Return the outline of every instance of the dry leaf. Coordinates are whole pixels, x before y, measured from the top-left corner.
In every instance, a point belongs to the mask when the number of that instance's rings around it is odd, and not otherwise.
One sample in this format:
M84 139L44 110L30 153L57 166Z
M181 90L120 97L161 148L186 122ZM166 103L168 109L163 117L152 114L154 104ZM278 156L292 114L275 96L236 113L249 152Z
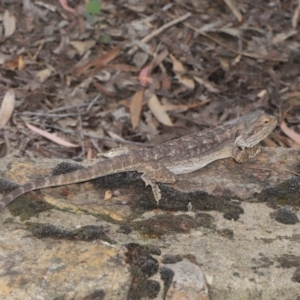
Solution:
M169 54L169 51L166 49L165 49L162 51L155 57L154 58L153 62L152 62L154 67L156 67L156 66L161 64Z
M173 124L170 118L159 101L155 94L152 94L148 102L148 106L151 111L158 121L165 125L169 126L173 126Z
M145 86L149 83L151 84L153 81L153 79L147 75L151 72L152 68L152 66L150 63L149 65L145 67L141 70L138 78L140 82L141 86Z
M272 40L272 44L275 45L280 43L284 41L294 35L298 33L298 31L294 29L290 29L290 30L286 32L282 32L274 36Z
M5 10L3 18L3 23L5 31L5 37L9 37L10 36L15 32L16 26L16 19L14 15L12 14L7 10Z
M127 64L121 63L116 63L116 64L104 66L103 67L102 69L105 70L114 70L118 71L133 72L138 72L139 70L140 69L133 66Z
M277 147L279 146L275 143L277 142L275 142L269 138L265 138L267 139L264 139L264 143L266 146L267 147Z
M235 16L239 22L242 22L243 18L240 12L237 8L237 3L236 5L235 1L229 0L224 0L224 1L229 8Z
M112 199L113 194L111 190L108 190L105 192L104 201L108 201Z
M18 61L18 70L22 70L25 68L25 64L26 65L24 60L22 56L19 56Z
M224 71L228 72L230 69L230 63L228 59L226 58L224 58L220 57L219 60L221 66Z
M236 56L232 62L233 65L237 65L239 62L240 64L240 62L242 58L242 54L241 56L240 54Z
M169 90L171 87L171 82L166 71L164 71L163 70L161 79L162 81L162 89Z
M98 68L107 64L118 56L121 50L120 48L114 48L102 55L101 56L94 59L90 62L83 66L77 68L77 75L80 75L87 70L92 67Z
M151 84L153 83L153 79L150 76L151 73L154 68L159 64L163 72L165 71L163 67L162 62L169 54L168 50L165 49L156 56L154 58L149 64L140 71L139 77L140 83L142 86L146 86L149 82Z
M108 135L112 138L116 140L124 141L124 139L117 134L111 131L107 130Z
M182 63L177 60L171 53L170 56L170 57L172 61L173 65L173 70L177 75L177 73L181 73L185 72L185 69Z
M87 90L89 87L92 81L92 77L91 79L90 77L86 79L81 81L80 84L77 85L71 93L71 95L72 97L81 96L85 94L86 94Z
M194 89L195 85L194 81L186 76L176 76L178 77L178 81L184 85L186 87L190 89Z
M94 158L94 156L93 149L91 147L87 147L87 152L86 159L88 159L89 160Z
M239 38L241 38L242 32L241 34L241 30L237 29L238 28L226 27L227 26L220 28L216 29L216 32L220 32L225 33L232 36Z
M15 56L8 57L5 61L3 65L4 68L7 69L11 70L15 70L19 68L20 58L20 57L15 55Z
M168 103L163 105L163 109L166 111L185 112L184 111L188 110L188 106L183 104L173 105L175 104Z
M283 94L281 97L283 100L287 100L291 98L300 98L300 91L293 91L295 92L291 92Z
M134 94L130 103L130 107L131 123L134 130L138 125L140 118L142 107L143 102L144 92L145 91L142 90L138 91Z
M52 12L56 12L57 10L57 6L49 4L50 3L46 3L39 1L35 1L34 4L38 6L40 6L47 9L48 10ZM28 0L24 0L25 3L25 1L27 2ZM24 7L24 4L23 5Z
M132 60L133 62L139 69L143 67L148 60L149 58L149 54L145 52L142 51L138 51L140 52L137 52L134 56Z
M268 93L266 89L265 89L261 91L257 94L257 97L261 99L265 99L268 95Z
M68 11L74 14L76 14L75 10L69 6L68 1L66 0L59 0L60 3L63 8Z
M120 103L118 104L125 106L125 107L129 107L131 102L131 100L129 99L123 99L117 102Z
M173 65L173 70L176 74L179 82L183 84L185 86L190 89L193 89L195 86L194 80L189 78L185 75L181 75L185 72L185 69L181 62L180 62L171 54L170 53L170 57L172 61Z
M41 83L48 79L50 76L52 72L52 69L48 67L48 68L45 69L38 72L36 75L38 79Z
M99 73L94 76L94 79L95 77L98 81L102 82L106 82L110 81L111 77L111 73L109 73L109 72L105 70L101 70Z
M193 76L195 80L196 81L201 84L205 86L207 89L209 91L213 93L219 93L220 91L216 88L213 86L213 84L208 81L196 76Z
M108 90L100 83L95 80L92 80L93 84L98 91L103 94L107 96L112 98L116 97L116 94L115 93Z
M59 54L65 51L70 42L70 39L68 35L64 34L62 36L61 34L59 45L58 43L57 47L52 50L53 53L55 54Z
M0 129L2 129L7 123L11 116L14 109L15 103L15 95L13 90L11 89L7 91L4 97L0 110Z
M4 64L4 62L10 58L10 56L5 54L1 52L0 53L0 65Z
M293 131L292 129L288 128L287 123L286 125L285 121L282 121L280 125L281 130L290 138L294 141L300 145L300 135Z
M300 13L300 3L298 0L298 5L294 12L292 20L292 27L295 28L297 27L298 23L298 21Z
M79 41L71 41L70 43L77 51L80 55L83 55L86 51L90 49L94 46L95 46L96 42L95 40L89 39L91 40Z
M181 104L174 104L170 103L167 101L163 102L163 109L166 111L168 111L183 112L189 109L199 107L204 105L210 102L212 100L210 99L204 101L193 103L188 103L187 105Z
M67 147L79 147L79 145L74 144L64 140L64 139L61 138L54 134L52 134L36 127L30 124L26 123L25 123L28 128L34 132L37 133L42 136L60 145Z

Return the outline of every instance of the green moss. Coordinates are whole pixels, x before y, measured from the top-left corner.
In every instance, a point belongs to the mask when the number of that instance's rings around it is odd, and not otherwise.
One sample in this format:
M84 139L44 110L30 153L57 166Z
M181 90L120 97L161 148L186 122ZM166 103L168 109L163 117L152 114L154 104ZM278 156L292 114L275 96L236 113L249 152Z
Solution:
M29 220L32 217L42 212L47 211L53 208L54 206L44 201L41 196L36 196L37 194L36 192L32 193L31 192L23 195L19 197L10 203L7 207L10 211L13 216L20 216L20 220L23 221Z

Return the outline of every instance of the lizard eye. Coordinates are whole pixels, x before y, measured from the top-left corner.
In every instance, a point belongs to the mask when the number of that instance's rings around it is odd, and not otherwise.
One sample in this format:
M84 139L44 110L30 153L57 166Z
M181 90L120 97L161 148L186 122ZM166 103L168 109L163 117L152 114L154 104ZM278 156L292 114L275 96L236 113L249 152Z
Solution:
M269 122L270 121L266 120L265 119L264 124L268 124Z

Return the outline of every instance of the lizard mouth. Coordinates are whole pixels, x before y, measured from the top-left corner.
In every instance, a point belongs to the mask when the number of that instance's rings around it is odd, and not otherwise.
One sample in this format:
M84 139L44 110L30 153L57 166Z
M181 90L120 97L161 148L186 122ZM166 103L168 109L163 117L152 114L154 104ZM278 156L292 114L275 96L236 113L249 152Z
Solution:
M244 146L238 145L237 148L241 151L247 149L247 150L252 149L259 144L253 144L255 145L248 146Z

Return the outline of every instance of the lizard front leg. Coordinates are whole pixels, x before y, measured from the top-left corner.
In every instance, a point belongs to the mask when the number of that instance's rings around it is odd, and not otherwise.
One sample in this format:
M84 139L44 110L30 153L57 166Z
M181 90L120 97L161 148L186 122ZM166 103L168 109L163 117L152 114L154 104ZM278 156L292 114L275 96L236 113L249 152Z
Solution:
M141 177L144 182L145 182L146 186L149 185L151 186L155 200L156 200L158 204L161 197L161 192L156 182L171 183L175 183L177 180L177 176L169 170L167 169L163 166L155 162L148 162L148 163L138 169L137 171L143 173Z
M234 148L233 153L232 151L232 156L236 162L241 163L243 163L247 161L251 158L255 157L257 154L261 152L261 148L260 145L257 145L251 148L247 148L243 149L239 147Z

